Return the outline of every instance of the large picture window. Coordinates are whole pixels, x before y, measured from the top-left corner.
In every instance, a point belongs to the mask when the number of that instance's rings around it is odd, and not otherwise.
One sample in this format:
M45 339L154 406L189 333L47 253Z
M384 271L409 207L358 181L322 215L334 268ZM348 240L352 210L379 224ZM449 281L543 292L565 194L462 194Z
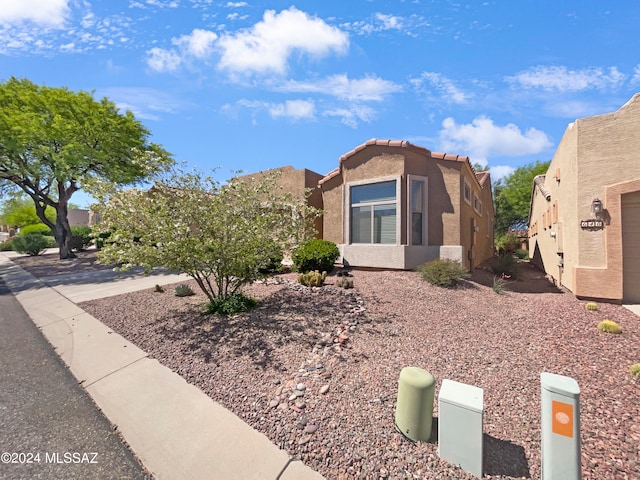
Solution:
M362 185L352 186L350 190L351 206L350 219L351 243L396 244L396 217L397 213L396 180Z

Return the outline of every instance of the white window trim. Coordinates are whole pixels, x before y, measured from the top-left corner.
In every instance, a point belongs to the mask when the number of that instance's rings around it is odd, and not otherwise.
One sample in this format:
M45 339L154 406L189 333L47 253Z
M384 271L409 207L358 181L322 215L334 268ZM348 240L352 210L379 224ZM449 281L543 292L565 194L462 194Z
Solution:
M343 229L346 233L345 238L345 243L349 245L361 246L381 246L400 245L401 221L401 192L401 176L397 175L395 176L377 177L364 180L360 180L346 183L344 188L345 196L344 195L343 216L344 220L343 225ZM396 240L394 244L360 243L352 243L351 238L351 224L350 220L351 214L351 187L385 182L396 181Z
M412 224L411 220L412 212L412 192L411 187L413 181L417 181L422 182L424 187L423 192L423 203L422 207L423 219L423 229L422 233L423 243L415 246L428 246L428 177L408 174L407 177L407 185L406 189L407 193L406 209L407 245L414 245L412 242Z

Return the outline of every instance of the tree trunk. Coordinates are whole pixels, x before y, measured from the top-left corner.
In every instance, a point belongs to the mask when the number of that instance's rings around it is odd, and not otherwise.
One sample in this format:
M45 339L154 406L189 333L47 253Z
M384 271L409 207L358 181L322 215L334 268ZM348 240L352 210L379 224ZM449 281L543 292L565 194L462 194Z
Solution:
M56 210L56 217L55 236L56 242L59 248L59 259L65 259L76 258L75 254L72 250L72 243L71 241L72 237L71 228L68 219L68 208L67 203L63 201L59 201Z

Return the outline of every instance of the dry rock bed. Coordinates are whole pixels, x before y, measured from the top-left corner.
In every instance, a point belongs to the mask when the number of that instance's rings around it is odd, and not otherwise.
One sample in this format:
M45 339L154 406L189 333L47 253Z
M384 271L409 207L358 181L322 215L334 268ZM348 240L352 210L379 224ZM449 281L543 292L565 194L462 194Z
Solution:
M248 286L244 292L260 300L259 306L251 312L227 318L201 315L204 296L176 297L170 285L163 294L153 289L82 303L81 307L179 374L290 453L328 478L400 478L465 479L474 477L438 458L436 442L411 443L395 431L394 420L398 375L404 366L420 366L436 377L436 396L444 378L484 388L484 478L540 478L540 373L544 371L575 377L581 389L582 474L585 479L640 479L640 381L629 373L629 366L640 361L640 319L622 306L600 303L597 312L586 311L584 302L545 283L541 275L527 274L502 296L492 291L487 273L479 269L473 278L453 290L428 285L414 272L352 271L355 288L349 291L333 287L336 277L330 276L323 288L300 287L291 273ZM595 326L604 318L619 322L624 333L616 335L599 332Z

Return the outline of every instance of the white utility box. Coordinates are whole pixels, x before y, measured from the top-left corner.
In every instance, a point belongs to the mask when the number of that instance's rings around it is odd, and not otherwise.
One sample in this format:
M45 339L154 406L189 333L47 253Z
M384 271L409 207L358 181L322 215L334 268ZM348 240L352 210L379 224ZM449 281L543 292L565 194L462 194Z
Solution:
M580 388L576 380L570 377L545 372L541 374L541 414L542 472L541 479L546 480L581 480L581 475L580 416L579 407Z
M454 381L445 379L442 383L438 398L438 428L439 456L446 461L459 466L466 471L480 478L483 472L483 389Z

